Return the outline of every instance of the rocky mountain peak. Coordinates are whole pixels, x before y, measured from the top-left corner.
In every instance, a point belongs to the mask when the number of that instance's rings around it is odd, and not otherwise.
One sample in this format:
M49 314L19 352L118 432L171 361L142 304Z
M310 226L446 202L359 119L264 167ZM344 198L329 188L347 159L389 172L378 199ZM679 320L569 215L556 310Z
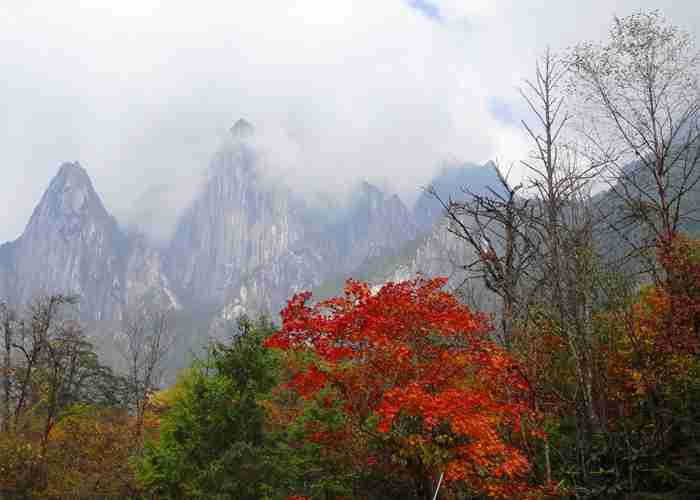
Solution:
M367 194L372 195L378 196L383 195L383 192L378 188L372 184L367 181L363 181L360 183L360 187L361 191Z
M317 287L330 278L353 276L359 269L387 259L407 246L420 247L419 232L427 233L440 214L431 199L423 199L426 223L423 227L398 196L368 182L358 182L346 201L319 206L283 186L271 186L263 176L260 154L248 140L256 131L249 121L240 118L230 130L231 136L211 158L201 188L187 210L177 217L175 235L157 244L134 230L124 231L107 211L94 188L88 172L78 162L63 163L38 204L21 238L0 247L0 298L23 304L38 294L56 291L79 294L82 318L117 326L124 309L154 303L189 314L204 308L228 318L244 312L255 313L264 311L275 314L293 293ZM448 194L466 184L471 189L479 189L495 180L492 166L459 165L443 171L433 184ZM153 211L167 211L168 186L158 186L145 195ZM436 252L417 253L417 261ZM146 220L148 212L139 215Z
M8 245L10 255L7 259L17 280L9 298L18 303L26 303L38 294L59 292L80 295L80 306L86 318L96 320L117 318L120 310L120 289L123 283L124 265L128 244L115 219L108 213L94 189L86 170L76 162L63 164L42 197L21 237Z
M233 138L240 140L249 138L253 134L255 129L251 123L244 119L240 119L235 122L235 124L231 127L230 132Z
M86 171L78 162L62 164L58 173L51 182L40 203L35 210L32 220L42 216L59 217L80 216L90 214L100 217L109 217L99 197L95 191L90 178Z
M79 162L66 162L61 165L58 172L57 177L58 178L72 179L79 182L90 182L89 176L87 173L86 169L81 166Z
M371 211L376 211L382 206L385 200L385 193L375 186L365 181L360 184L357 202L364 209L368 209Z

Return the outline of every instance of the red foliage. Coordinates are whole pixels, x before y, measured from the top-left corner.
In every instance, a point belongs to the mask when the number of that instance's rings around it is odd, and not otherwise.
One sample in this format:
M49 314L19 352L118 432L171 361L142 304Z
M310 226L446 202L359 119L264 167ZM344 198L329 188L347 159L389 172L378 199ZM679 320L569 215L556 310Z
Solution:
M664 405L664 399L682 394L699 352L700 306L700 243L681 235L676 235L670 240L657 243L659 260L665 273L665 277L656 281L655 285L642 288L636 301L629 309L614 312L611 316L611 324L617 325L620 332L614 339L613 345L601 350L607 364L608 395L613 406L617 406L619 415L626 416L631 414L638 402L652 396L655 406Z
M658 346L666 353L673 354L697 354L700 347L699 339L700 329L700 242L691 240L682 235L677 235L668 245L660 245L661 250L659 258L667 274L667 279L658 290L662 300L666 302L666 314L661 316L666 322L663 340Z
M295 295L282 313L284 327L267 341L267 346L289 351L314 352L316 361L295 375L290 386L303 397L310 398L326 387L339 397L348 422L347 439L353 439L352 433L369 432L383 443L383 451L390 455L385 461L369 452L362 463L369 468L392 463L391 457L401 457L426 476L433 477L444 471L446 481L464 481L472 488L494 498L514 498L534 490L525 479L531 467L526 456L506 435L528 439L533 433L533 425L522 426L523 421L533 422L534 416L528 405L529 387L511 357L489 339L489 328L483 317L473 313L443 289L445 279L417 280L399 283L389 283L373 294L367 284L348 280L344 296L309 305L310 293ZM327 444L338 448L339 433L330 433L334 442ZM366 431L368 422L376 422L374 430ZM322 439L324 433L316 432L315 439Z

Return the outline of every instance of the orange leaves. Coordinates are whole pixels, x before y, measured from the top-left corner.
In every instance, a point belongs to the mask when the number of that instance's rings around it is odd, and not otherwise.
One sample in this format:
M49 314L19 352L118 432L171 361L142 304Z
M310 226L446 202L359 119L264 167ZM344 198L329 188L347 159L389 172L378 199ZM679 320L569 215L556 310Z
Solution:
M607 387L610 409L624 416L630 416L637 405L651 398L655 400L654 405L658 406L684 394L693 371L699 350L700 300L700 243L677 234L673 240L659 242L659 259L666 274L665 278L641 289L631 305L621 310L611 312L604 318L609 334L608 345L602 346L600 351L603 366L606 371Z
M341 439L367 442L353 438L353 433L365 432L379 440L367 454L373 459L356 461L366 468L395 463L396 456L413 464L411 473L430 477L447 470L446 481L464 480L503 498L530 490L523 478L531 467L521 451L505 442L505 434L523 430L522 419L535 420L527 404L529 386L512 358L488 338L489 328L483 317L473 313L443 289L445 279L417 280L387 284L374 294L365 283L347 281L344 296L311 305L309 293L295 295L282 314L284 326L267 341L268 347L291 351L312 353L315 360L302 367L297 367L289 386L303 398L312 398L326 386L340 398L348 427L346 434L328 433L316 428L313 435L322 442L324 436L333 436L326 445L341 449Z
M650 387L656 384L666 385L673 380L677 380L685 376L690 368L695 354L696 335L691 323L673 303L673 297L663 288L655 287L643 291L633 309L634 322L631 330L618 346L617 365L613 367L623 378L623 386L627 393L639 396L645 395Z
M670 352L686 354L697 354L700 348L699 340L700 308L700 242L678 235L668 245L660 245L661 251L660 260L667 274L666 280L657 288L658 294L656 302L648 305L657 313L656 317L665 320L665 335L663 348Z

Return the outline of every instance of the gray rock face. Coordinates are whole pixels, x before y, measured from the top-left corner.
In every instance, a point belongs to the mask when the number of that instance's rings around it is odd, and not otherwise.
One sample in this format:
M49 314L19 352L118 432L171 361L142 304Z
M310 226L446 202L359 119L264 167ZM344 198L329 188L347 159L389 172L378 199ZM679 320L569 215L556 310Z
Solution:
M3 300L7 301L10 297L11 291L14 285L13 283L14 274L12 266L12 244L8 243L9 244L0 245L0 304Z
M120 318L125 307L150 300L154 300L170 308L179 304L168 287L167 278L161 273L159 252L148 245L143 237L128 235L122 231L114 218L108 213L94 189L87 172L77 163L67 163L62 165L47 189L20 238L0 247L0 298L15 304L26 304L38 295L56 293L76 294L79 298L79 309L83 320L113 326Z
M168 274L184 296L191 297L204 302L223 303L234 289L240 287L241 280L275 261L310 236L302 215L302 208L289 194L265 188L255 168L255 153L243 142L236 140L218 153L210 165L209 180L202 194L187 211L178 225L174 238L168 249L166 267Z
M401 200L395 195L387 197L378 188L366 183L362 183L354 204L346 218L340 222L338 243L342 256L341 267L335 269L350 272L359 266L365 260L379 255L387 250L397 250L407 241L414 239L417 235L417 229L409 212Z
M35 210L24 232L18 240L6 246L6 257L13 274L13 282L7 294L12 302L26 303L39 293L75 293L81 297L80 308L86 318L94 320L114 320L120 315L124 273L128 243L119 229L116 220L108 214L96 193L85 170L78 163L67 163L62 166Z
M81 312L85 320L116 323L125 309L152 302L179 311L184 318L190 310L219 310L219 320L230 320L243 313L265 312L275 315L295 292L314 289L333 277L358 277L358 270L376 261L385 272L408 277L420 271L430 275L445 274L454 260L449 254L458 247L445 230L436 230L428 236L419 236L431 222L415 223L419 217L398 198L364 182L358 185L347 203L310 202L280 186L275 186L262 174L252 141L256 130L242 119L232 127L230 141L213 156L202 191L178 221L171 241L154 243L136 230L123 230L105 209L86 172L78 163L64 164L39 203L19 240L0 246L0 299L22 304L40 293L75 293L81 296ZM414 245L399 267L386 265L395 255L404 255L406 246ZM428 206L429 217L435 216Z
M359 267L354 268L353 277L369 282L377 289L386 282L407 280L420 275L426 277L448 277L447 287L462 296L463 300L480 310L493 311L495 304L493 294L486 290L481 279L476 279L464 270L464 266L474 262L476 258L474 250L449 231L441 204L431 194L423 193L418 199L411 215L400 215L400 219L410 218L418 228L418 235L411 238L395 238L396 241L404 241L403 245L368 256ZM443 200L464 200L467 196L462 190L462 187L475 194L487 194L490 187L499 193L499 182L493 164L490 162L483 166L467 165L444 168L434 180L432 184ZM315 288L316 295L326 297L341 293L345 276L341 274ZM412 225L398 224L403 229Z
M124 297L124 304L127 308L132 307L139 307L144 304L155 304L170 309L181 309L182 305L171 287L168 279L163 270L163 259L160 252L154 247L150 243L143 235L133 234L130 238L130 249L126 267Z
M493 311L495 306L495 296L486 289L482 280L474 277L462 267L468 265L477 260L476 251L462 240L447 230L447 222L443 220L438 223L422 245L417 248L415 255L408 265L403 269L398 270L405 276L407 270L410 276L422 275L429 277L442 276L448 278L447 287L457 293L468 304L482 311Z
M223 304L225 315L257 311L276 314L294 292L312 288L338 272L350 272L367 258L387 249L396 249L417 234L407 209L397 196L389 197L376 188L366 183L359 186L347 207L328 207L333 217L290 192L270 186L258 169L256 154L246 140L253 132L249 125L239 122L232 128L232 141L216 155L209 168L209 179L204 191L180 221L174 238L168 250L166 272L182 297L200 301Z

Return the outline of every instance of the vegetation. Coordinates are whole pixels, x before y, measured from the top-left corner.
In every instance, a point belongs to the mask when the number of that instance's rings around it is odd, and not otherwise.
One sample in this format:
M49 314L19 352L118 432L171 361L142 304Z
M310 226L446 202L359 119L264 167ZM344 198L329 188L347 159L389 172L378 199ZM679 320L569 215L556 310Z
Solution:
M369 284L349 279L341 295L313 303L311 292L294 295L282 313L282 326L240 318L227 341L212 342L170 388L161 389L161 367L173 339L173 315L150 308L125 314L122 329L124 376L104 367L72 311L76 299L61 295L39 298L23 310L0 304L1 361L0 498L57 498L416 499L554 498L693 499L700 495L700 242L685 233L700 179L700 60L686 35L652 12L617 20L608 45L582 45L562 59L547 52L522 94L536 121L524 124L535 153L523 162L528 178L516 187L502 170L491 193L464 190L467 200L442 199L449 230L473 250L476 260L462 264L496 296L501 308L496 322L467 307L446 290L446 280L418 278L373 289ZM622 210L602 214L589 194L593 184L608 180ZM596 237L602 225L626 244L629 252L607 255ZM381 256L363 268L369 274L388 257ZM625 266L621 259L650 262L648 266ZM637 238L628 238L630 222L637 226Z

